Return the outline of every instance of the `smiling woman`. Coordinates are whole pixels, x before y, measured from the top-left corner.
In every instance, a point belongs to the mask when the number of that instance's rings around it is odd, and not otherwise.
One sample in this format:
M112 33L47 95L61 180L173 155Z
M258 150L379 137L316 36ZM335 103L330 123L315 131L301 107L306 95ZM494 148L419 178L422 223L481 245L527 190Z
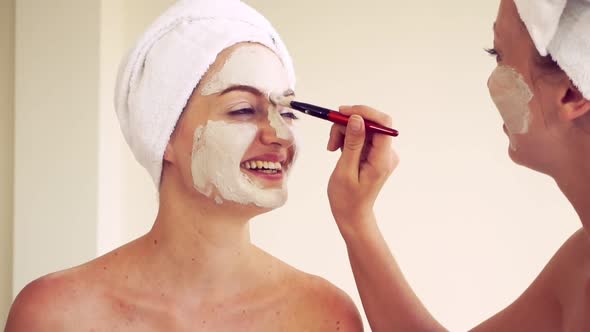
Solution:
M223 65L210 67L210 74L204 78L188 104L184 115L180 121L177 133L192 143L192 167L193 185L201 193L216 200L220 204L226 200L243 204L252 203L259 207L268 208L275 208L284 204L287 197L286 176L288 168L292 163L296 148L293 144L292 120L293 112L280 109L269 102L268 97L271 91L282 91L290 89L287 73L279 59L272 51L259 44L240 44L223 51L216 62ZM173 135L171 147L177 142L177 135ZM173 147L165 157L175 151Z
M152 229L142 237L83 265L42 277L26 286L13 303L6 331L79 331L83 330L168 331L324 331L328 330L355 331L363 330L359 313L347 295L324 279L299 271L256 247L250 242L249 223L251 218L282 206L287 201L287 178L296 156L295 114L270 102L268 95L294 89L294 76L290 57L276 32L262 16L239 1L227 0L204 1L189 0L178 2L155 22L122 64L117 86L116 108L124 136L138 161L147 169L159 191L159 210Z

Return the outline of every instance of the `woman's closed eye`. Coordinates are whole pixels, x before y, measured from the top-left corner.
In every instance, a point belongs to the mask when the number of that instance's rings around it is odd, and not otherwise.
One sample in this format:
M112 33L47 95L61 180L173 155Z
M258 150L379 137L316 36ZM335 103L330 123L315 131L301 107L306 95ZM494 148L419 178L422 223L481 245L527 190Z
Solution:
M248 118L256 114L257 112L254 108L250 107L245 107L235 110L231 111L227 113L230 117L235 118ZM292 112L289 111L285 112L281 112L280 115L284 118L290 120L296 120L300 119Z
M285 112L281 113L281 116L285 118L287 118L293 120L298 120L299 118L294 113L289 111L290 112Z
M228 112L229 115L233 117L244 116L250 115L254 115L256 112L257 111L250 107L246 107L244 108L240 108L240 109Z
M501 57L499 52L494 48L487 48L486 47L485 52L489 54L490 56L495 57L496 61L499 62L501 61Z

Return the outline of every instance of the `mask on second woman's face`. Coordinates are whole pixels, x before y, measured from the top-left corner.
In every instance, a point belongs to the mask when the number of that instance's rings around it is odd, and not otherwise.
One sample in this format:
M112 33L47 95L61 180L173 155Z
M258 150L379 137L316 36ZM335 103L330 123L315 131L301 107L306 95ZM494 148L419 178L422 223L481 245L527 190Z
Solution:
M509 136L520 134L527 134L531 120L531 112L529 107L529 103L533 97L533 93L524 79L514 68L500 64L494 71L489 78L488 85L491 97L502 117L506 126ZM511 148L516 149L511 139Z

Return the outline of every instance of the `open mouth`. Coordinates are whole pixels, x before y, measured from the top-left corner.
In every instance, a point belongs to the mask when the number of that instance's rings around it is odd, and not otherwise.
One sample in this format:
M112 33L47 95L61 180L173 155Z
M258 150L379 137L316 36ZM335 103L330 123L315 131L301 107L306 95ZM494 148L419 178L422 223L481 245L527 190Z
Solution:
M252 172L270 175L282 174L284 166L282 162L278 162L259 160L249 160L251 161L246 161L241 164L241 167L248 170Z

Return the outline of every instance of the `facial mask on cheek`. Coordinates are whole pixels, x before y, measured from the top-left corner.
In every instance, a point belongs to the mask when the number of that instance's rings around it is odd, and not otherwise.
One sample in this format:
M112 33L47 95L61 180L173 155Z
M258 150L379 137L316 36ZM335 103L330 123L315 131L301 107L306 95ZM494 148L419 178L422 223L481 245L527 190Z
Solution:
M208 197L212 197L216 189L218 195L214 200L220 205L224 200L236 202L244 205L253 204L263 208L277 208L284 204L287 198L286 179L283 183L283 188L264 189L253 182L241 169L240 164L245 153L256 137L258 129L255 125L247 123L232 124L221 121L209 121L205 127L200 127L195 130L193 146L191 170L195 189Z
M529 104L533 97L533 94L522 76L513 68L506 66L498 66L491 75L488 84L491 97L494 102L504 121L509 135L518 134L524 134L528 132L531 116Z

